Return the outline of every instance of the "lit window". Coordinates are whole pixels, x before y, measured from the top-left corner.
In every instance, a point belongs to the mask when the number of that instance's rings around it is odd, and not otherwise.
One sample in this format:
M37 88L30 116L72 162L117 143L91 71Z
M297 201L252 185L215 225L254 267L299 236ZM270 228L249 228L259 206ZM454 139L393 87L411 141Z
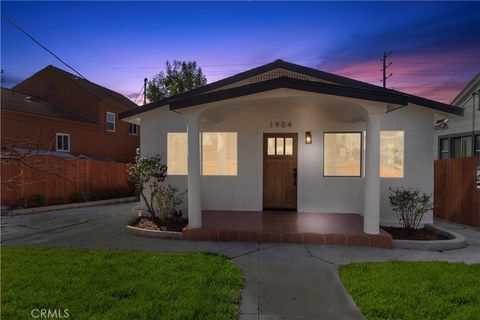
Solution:
M106 115L106 125L107 131L111 132L115 132L115 113L109 112L107 112Z
M220 175L233 176L237 175L237 132L220 132L216 133L210 132L204 132L202 135L202 171L203 175Z
M57 133L56 136L56 151L65 152L69 152L70 150L70 135L65 133Z
M267 141L267 155L275 155L275 138L268 138Z
M361 176L361 144L362 133L324 133L324 176L353 176L357 177Z
M135 124L128 123L130 124L128 124L129 130L129 134L132 135L138 135L138 126Z
M284 153L284 138L276 138L276 154L279 155L283 155Z
M188 142L187 133L167 133L167 174L172 175L188 175Z
M380 177L402 178L404 171L404 131L381 131L380 138Z
M293 155L293 138L285 138L285 155Z

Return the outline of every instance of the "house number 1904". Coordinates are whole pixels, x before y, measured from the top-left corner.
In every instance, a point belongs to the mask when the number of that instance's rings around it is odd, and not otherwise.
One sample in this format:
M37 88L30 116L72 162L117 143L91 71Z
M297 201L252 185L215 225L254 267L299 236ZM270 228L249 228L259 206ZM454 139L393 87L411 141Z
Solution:
M292 122L290 121L274 121L270 122L270 127L273 128L287 128L285 127L291 128L292 126Z

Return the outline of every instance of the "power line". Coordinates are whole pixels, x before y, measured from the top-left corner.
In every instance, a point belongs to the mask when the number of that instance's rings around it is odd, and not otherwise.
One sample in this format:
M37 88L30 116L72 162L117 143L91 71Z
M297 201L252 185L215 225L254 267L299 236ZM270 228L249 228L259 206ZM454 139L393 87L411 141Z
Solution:
M53 56L63 64L80 76L82 78L86 80L86 78L80 73L78 71L68 64L57 55L54 53L49 49L38 41L31 35L14 22L14 21L2 13L2 17L8 22L16 28L23 33L38 45L49 53Z
M137 105L137 100L140 95L144 89L144 85L142 83L142 86L140 90L134 99L134 101Z

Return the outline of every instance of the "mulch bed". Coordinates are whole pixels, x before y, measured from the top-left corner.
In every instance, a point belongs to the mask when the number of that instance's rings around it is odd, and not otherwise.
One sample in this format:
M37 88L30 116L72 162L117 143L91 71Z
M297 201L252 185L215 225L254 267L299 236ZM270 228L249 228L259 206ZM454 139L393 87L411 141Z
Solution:
M175 220L165 221L155 220L157 221L152 221L152 219L147 217L141 217L135 221L132 226L148 230L163 231L170 231L181 232L183 228L187 225L187 220L183 219L179 221Z
M406 229L397 227L382 227L382 229L391 234L394 240L448 240L449 238L441 234L434 230L424 228L420 229L413 230L407 231Z

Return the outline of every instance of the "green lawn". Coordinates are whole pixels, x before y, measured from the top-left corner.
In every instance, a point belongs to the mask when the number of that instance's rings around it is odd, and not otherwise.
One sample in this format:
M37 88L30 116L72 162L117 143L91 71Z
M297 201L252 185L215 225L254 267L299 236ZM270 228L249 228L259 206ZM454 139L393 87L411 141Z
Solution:
M441 262L384 262L380 263L356 263L339 267L340 276L345 287L367 319L384 319L421 320L460 319L480 319L480 265L453 264Z
M32 319L31 309L68 309L69 319L236 319L243 281L241 273L237 267L225 257L197 253L191 254L135 252L71 249L21 248L2 248L1 253L1 319Z

